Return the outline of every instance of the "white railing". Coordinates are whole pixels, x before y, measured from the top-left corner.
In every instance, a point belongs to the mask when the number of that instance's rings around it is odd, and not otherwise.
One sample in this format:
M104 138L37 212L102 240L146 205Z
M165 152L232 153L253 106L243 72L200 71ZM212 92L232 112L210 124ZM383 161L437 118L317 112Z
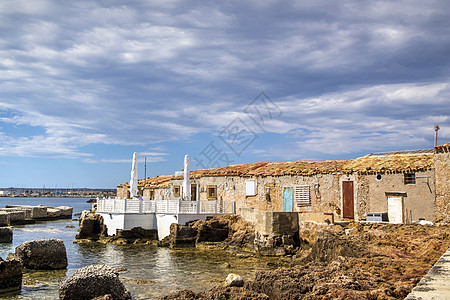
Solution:
M153 200L131 199L107 198L103 199L97 199L97 212L106 213L171 213L175 214L179 213L190 214L231 214L235 213L235 205L234 201L195 201L173 200Z

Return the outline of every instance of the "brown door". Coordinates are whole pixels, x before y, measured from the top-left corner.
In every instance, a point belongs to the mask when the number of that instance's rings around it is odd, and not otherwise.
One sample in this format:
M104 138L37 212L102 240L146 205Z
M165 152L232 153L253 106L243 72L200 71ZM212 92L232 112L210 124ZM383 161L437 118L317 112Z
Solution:
M354 200L353 185L353 181L343 181L342 183L343 203L343 217L345 218L349 218L353 219L354 217Z

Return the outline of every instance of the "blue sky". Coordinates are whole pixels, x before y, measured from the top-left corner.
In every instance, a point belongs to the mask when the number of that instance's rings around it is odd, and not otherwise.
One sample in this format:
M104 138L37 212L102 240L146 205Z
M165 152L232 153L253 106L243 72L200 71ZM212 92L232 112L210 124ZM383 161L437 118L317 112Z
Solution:
M144 178L143 157L147 157L147 176L170 174L183 168L183 156L189 153L192 169L221 166L231 163L352 158L373 152L431 148L434 144L434 124L440 124L439 143L450 142L450 1L114 1L2 0L0 4L0 187L90 187L111 188L129 180L132 152L140 153L139 177Z

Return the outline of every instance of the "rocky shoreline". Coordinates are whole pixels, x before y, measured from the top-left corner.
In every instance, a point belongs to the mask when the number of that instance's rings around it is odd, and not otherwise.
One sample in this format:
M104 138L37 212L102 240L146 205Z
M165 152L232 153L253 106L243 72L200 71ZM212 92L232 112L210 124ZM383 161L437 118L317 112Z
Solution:
M135 228L130 231L120 231L113 237L107 235L100 216L90 213L80 218L80 233L77 237L77 242L94 242L128 244L147 244L175 248L194 247L213 251L219 249L240 257L278 256L283 263L290 262L288 267L258 273L254 280L247 281L238 287L225 284L216 286L208 291L197 293L186 289L161 299L345 299L403 299L427 272L435 261L450 247L450 226L401 225L370 223L363 224L354 222L331 225L308 222L301 222L300 230L291 234L274 236L261 242L252 224L244 221L237 216L222 216L213 218L207 221L194 221L187 225L171 224L170 236L161 241L157 241L155 233L141 228Z
M289 266L270 271L257 273L255 279L244 283L243 287L232 287L220 285L205 292L196 293L189 290L184 290L162 298L166 300L171 299L330 299L404 299L412 289L428 271L432 265L450 246L450 226L395 225L365 224L351 223L347 225L319 225L312 223L305 223L299 233L300 245Z

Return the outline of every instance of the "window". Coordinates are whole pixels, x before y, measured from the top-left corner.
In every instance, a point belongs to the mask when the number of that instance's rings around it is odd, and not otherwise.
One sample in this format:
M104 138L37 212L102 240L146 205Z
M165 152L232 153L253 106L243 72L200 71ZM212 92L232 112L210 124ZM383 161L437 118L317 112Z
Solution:
M405 173L404 176L404 184L415 184L416 182L416 180L415 173Z
M180 197L180 186L178 185L174 185L173 187L173 191L174 197Z
M248 180L245 182L246 186L246 196L255 196L256 194L256 181L254 180Z
M154 200L155 198L155 193L154 189L151 189L149 192L149 198L150 200Z
M297 206L298 207L306 206L310 206L311 204L310 191L310 187L307 185L299 185L301 186L296 186L295 189L294 199Z
M217 198L217 186L213 185L207 187L207 196L208 200L216 200Z

